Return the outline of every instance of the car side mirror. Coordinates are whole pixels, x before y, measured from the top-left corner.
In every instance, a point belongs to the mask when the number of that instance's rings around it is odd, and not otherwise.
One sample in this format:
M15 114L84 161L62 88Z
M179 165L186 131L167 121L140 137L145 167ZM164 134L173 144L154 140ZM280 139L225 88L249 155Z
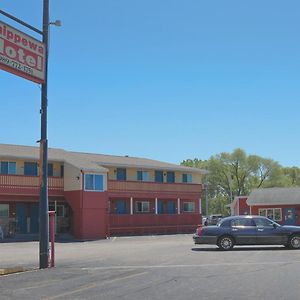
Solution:
M274 222L273 224L273 228L276 229L277 227L277 226Z

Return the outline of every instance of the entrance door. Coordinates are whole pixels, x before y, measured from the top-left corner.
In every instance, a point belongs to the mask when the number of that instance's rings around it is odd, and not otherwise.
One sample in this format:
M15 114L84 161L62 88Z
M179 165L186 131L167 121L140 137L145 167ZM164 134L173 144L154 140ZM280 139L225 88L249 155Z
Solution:
M27 228L26 211L26 205L22 203L17 203L16 206L16 217L17 223L18 233L27 233Z
M116 213L119 214L126 214L126 204L124 200L118 200L116 203Z
M39 231L39 207L38 203L34 203L36 204L31 204L30 213L30 233L38 233Z
M175 206L175 202L173 201L168 201L167 206L167 210L168 214L175 214L176 212Z
M294 225L296 220L295 217L295 208L284 208L284 224L287 225Z
M157 213L159 214L163 214L163 201L162 200L158 200L157 205Z

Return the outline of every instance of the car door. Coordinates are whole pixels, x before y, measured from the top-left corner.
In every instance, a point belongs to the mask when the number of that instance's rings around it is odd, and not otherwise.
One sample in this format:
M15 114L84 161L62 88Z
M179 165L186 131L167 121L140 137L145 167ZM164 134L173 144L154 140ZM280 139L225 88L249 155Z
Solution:
M285 241L285 235L286 235L282 229L281 231L281 227L276 225L273 221L266 218L260 217L262 218L254 218L254 221L256 225L257 231L257 244L267 244L271 245L278 244L283 244Z
M256 226L255 224L251 218L236 218L238 219L233 219L231 222L231 232L235 239L236 244L242 245L246 245L255 244L256 242L256 232L257 234Z

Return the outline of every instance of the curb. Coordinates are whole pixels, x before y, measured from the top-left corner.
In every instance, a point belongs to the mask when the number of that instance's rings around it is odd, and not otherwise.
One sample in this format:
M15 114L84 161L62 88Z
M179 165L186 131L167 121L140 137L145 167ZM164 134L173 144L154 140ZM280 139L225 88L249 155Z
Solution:
M25 268L23 267L14 267L12 268L0 268L0 275L6 275L15 273L24 272L25 270Z

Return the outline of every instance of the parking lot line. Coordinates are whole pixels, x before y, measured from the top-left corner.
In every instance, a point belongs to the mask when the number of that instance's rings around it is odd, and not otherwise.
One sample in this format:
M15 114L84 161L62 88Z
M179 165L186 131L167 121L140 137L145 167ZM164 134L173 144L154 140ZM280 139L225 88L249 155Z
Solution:
M154 268L152 269L159 268L190 268L211 267L215 267L219 268L221 266L250 266L271 265L279 265L296 264L300 264L300 263L299 259L298 261L285 261L263 262L255 262L227 263L219 263L190 265L189 264L185 265L139 265L133 266L135 265L119 266L113 266L91 267L86 267L80 268L83 270L99 270L120 269L149 269Z
M54 296L45 298L46 300L50 300L64 297L73 295L81 292L87 290L97 287L99 287L99 284L93 283L89 284L83 285L82 286L75 290L73 290L69 292L62 293ZM147 274L147 272L142 272L135 274L131 274L120 278L116 278L109 280L105 280L105 284L117 281L131 278Z

